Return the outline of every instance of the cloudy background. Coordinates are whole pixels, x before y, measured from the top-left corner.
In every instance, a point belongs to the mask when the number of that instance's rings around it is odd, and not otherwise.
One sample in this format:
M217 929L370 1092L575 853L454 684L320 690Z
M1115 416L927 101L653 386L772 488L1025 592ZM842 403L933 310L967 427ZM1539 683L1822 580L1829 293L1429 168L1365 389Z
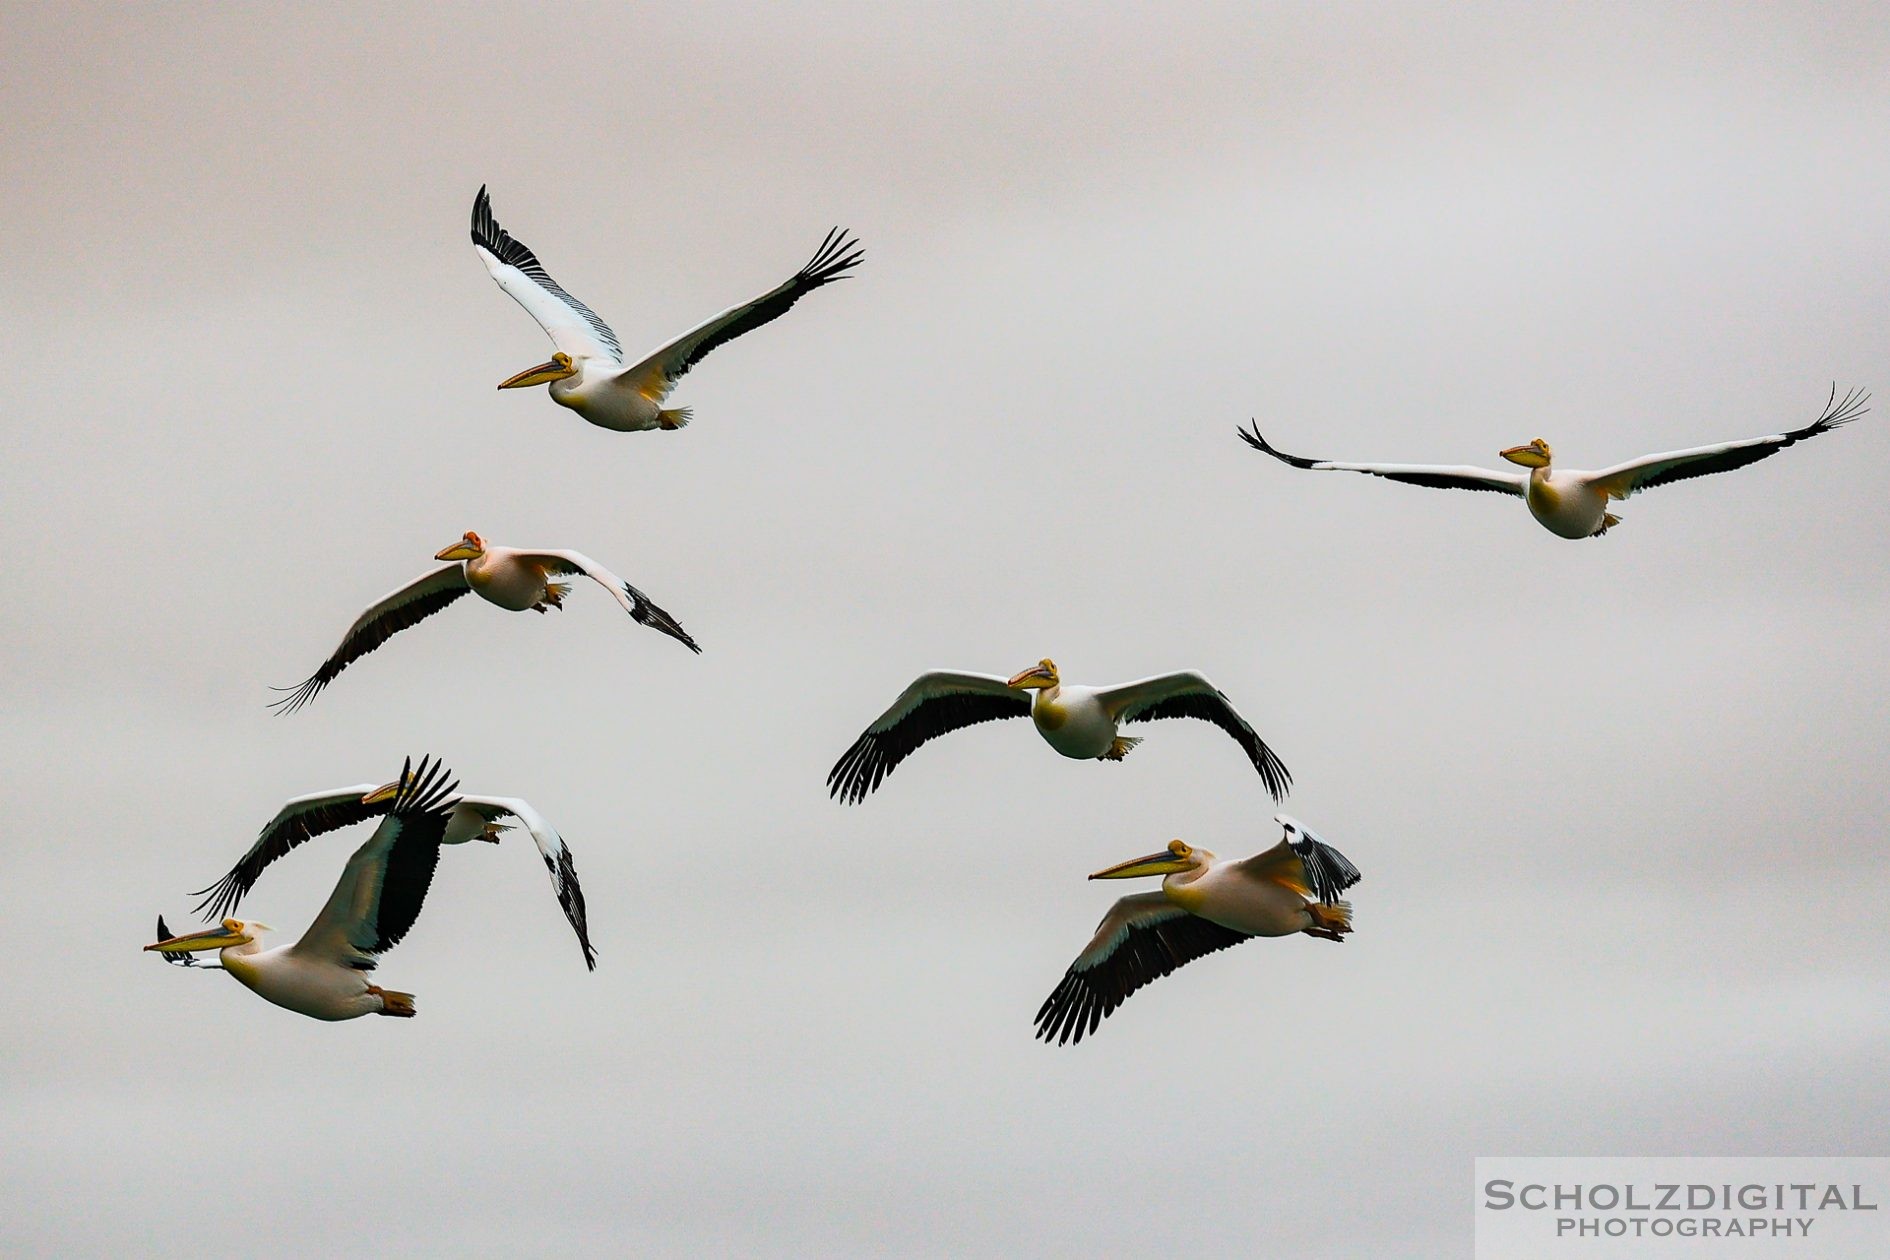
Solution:
M1477 463L1540 434L1576 467L1807 423L1833 382L1890 391L1890 19L1880 7L1272 7L795 6L204 8L9 4L3 14L0 533L4 538L0 976L0 1249L16 1255L1027 1254L1462 1254L1477 1154L1881 1154L1890 1093L1890 866L1884 836L1889 417L1866 421L1750 469L1637 497L1604 541L1559 541L1510 502L1288 471L1234 439L1250 415L1285 449L1330 457ZM1077 1049L1037 1045L1029 1020L1114 894L1083 875L1177 837L1236 856L1273 843L1272 806L1233 745L1205 725L1162 723L1122 766L1062 761L1022 727L983 726L932 745L857 809L826 799L827 766L917 671L934 666L1007 673L1049 654L1079 682L1199 667L1227 691L1296 773L1290 805L1365 871L1350 942L1260 941L1147 989ZM441 754L471 789L528 796L570 839L589 894L601 968L586 975L528 843L446 854L425 917L380 974L419 995L420 1019L320 1025L139 953L160 910L175 924L289 794L390 775L419 752ZM675 395L698 419L684 434L614 435L497 381L545 357L546 341L478 265L464 224L482 182L504 222L638 351L786 276L838 222L868 247L860 274L713 356ZM705 644L702 658L629 623L594 589L545 620L458 606L356 665L307 712L271 717L266 689L307 675L358 611L469 527L505 543L580 547L651 593ZM353 836L325 838L269 872L245 906L294 937L330 889Z

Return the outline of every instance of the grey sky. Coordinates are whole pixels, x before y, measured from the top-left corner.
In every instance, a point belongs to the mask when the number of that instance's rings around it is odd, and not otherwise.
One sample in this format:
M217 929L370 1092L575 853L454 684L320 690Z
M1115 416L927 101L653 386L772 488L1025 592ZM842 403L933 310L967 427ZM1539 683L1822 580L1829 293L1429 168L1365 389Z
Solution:
M1327 457L1482 463L1539 434L1578 467L1808 422L1832 381L1890 392L1890 18L1873 4L1747 9L1326 6L828 8L762 14L738 5L260 10L7 4L1 85L0 524L15 559L0 610L4 1003L15 1031L0 1042L0 1250L12 1254L878 1254L1265 1254L1310 1238L1321 1256L1463 1253L1476 1154L1883 1154L1890 963L1881 767L1889 686L1885 412L1747 470L1638 496L1605 540L1555 540L1514 503L1285 470L1234 439L1250 415L1285 449ZM1198 667L1225 689L1296 773L1288 805L1364 870L1350 942L1264 941L1200 962L1142 993L1076 1050L1033 1043L1029 1020L1120 886L1082 876L1176 837L1231 855L1273 843L1272 807L1234 746L1209 728L1165 723L1120 767L1062 761L1022 728L980 727L931 745L858 809L828 802L825 769L919 669L1016 670L1047 654L1079 682ZM420 1019L322 1026L138 953L159 910L176 922L289 794L391 774L418 752L441 754L470 788L532 799L571 841L589 897L601 969L587 976L528 845L447 853L425 916L379 974L420 997ZM637 352L787 275L838 222L868 247L859 275L708 359L675 394L697 417L685 434L610 434L498 381L546 356L542 334L484 275L464 227L481 182L505 222ZM354 666L304 714L271 718L266 687L306 676L360 609L469 527L501 543L579 547L652 594L704 644L697 660L584 590L553 619L457 606ZM244 905L292 938L330 889L354 835L319 841L270 872Z

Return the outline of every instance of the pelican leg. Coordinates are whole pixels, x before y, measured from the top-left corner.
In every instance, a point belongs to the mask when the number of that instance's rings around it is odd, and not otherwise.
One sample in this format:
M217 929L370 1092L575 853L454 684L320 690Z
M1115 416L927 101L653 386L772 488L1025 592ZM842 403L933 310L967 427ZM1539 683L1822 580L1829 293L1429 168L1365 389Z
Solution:
M1302 931L1307 934L1337 942L1342 941L1344 936L1352 932L1350 906L1345 904L1335 905L1313 902L1304 906L1313 924Z
M1109 750L1095 759L1107 761L1121 761L1142 741L1142 737L1118 737L1113 740Z
M369 984L366 993L381 998L382 1008L378 1013L387 1016L410 1018L415 1016L416 1012L414 995L406 993L385 990L375 985Z
M535 611L543 613L550 609L562 609L564 597L572 590L570 584L562 583L547 583L545 597L538 603L533 606Z

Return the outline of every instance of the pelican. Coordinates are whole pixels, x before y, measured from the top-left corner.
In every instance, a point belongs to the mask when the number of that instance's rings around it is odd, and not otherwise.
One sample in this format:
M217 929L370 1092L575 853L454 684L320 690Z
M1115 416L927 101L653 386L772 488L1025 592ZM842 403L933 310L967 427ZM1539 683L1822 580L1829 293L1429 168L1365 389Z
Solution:
M1055 662L1045 659L1011 677L937 670L920 675L840 758L828 775L830 795L854 804L864 799L902 761L925 742L950 731L993 719L1030 716L1043 739L1062 755L1075 759L1121 761L1142 740L1117 734L1122 723L1185 717L1211 721L1240 743L1276 802L1285 794L1292 778L1283 763L1234 709L1226 696L1198 672L1180 671L1105 688L1061 685Z
M1868 393L1855 389L1838 401L1833 387L1825 409L1816 421L1797 430L1652 455L1593 472L1552 468L1552 448L1542 438L1500 451L1501 457L1530 471L1526 475L1466 466L1439 466L1323 461L1287 454L1271 446L1256 428L1237 431L1248 445L1292 466L1305 469L1354 471L1421 486L1497 492L1523 497L1533 517L1551 532L1568 539L1599 537L1621 521L1606 509L1611 500L1623 500L1642 490L1680 480L1729 471L1764 459L1796 443L1849 423L1867 412Z
M495 281L539 323L557 348L551 360L501 381L499 390L547 384L552 401L575 411L593 425L617 431L678 430L689 422L692 410L662 407L678 380L712 350L781 316L808 292L842 278L863 259L863 252L843 229L833 228L809 262L785 282L747 302L724 311L628 367L617 336L605 322L552 279L530 249L503 229L494 218L488 193L482 185L472 210L471 237L476 249Z
M269 864L316 836L388 813L404 784L397 780L384 785L360 784L299 795L284 804L237 863L215 884L193 895L203 898L195 912L208 921L232 915ZM455 845L477 840L496 843L515 826L523 826L536 844L560 904L580 944L587 968L595 970L595 951L588 938L585 903L570 850L557 832L530 803L516 798L460 794L439 844Z
M381 956L402 940L418 918L456 802L447 770L425 759L418 767L404 766L391 808L367 841L350 857L333 892L306 932L295 943L266 949L261 940L270 927L254 920L227 917L215 929L168 937L160 917L160 940L143 947L167 956L218 950L222 968L266 1001L316 1019L334 1022L372 1014L405 1018L415 1015L414 995L381 988L367 980Z
M1035 1017L1037 1038L1062 1044L1082 1040L1135 991L1195 959L1253 938L1305 934L1340 943L1352 930L1351 907L1338 895L1360 881L1360 873L1345 857L1290 816L1275 815L1285 834L1275 847L1244 860L1222 862L1212 853L1173 839L1165 850L1095 872L1090 880L1164 876L1160 892L1129 895L1117 901Z
M562 549L518 549L488 545L480 535L469 530L456 542L437 552L434 559L458 562L430 572L381 598L358 617L332 654L315 673L294 688L275 689L289 693L270 705L290 714L312 700L352 662L377 648L395 634L439 611L470 590L496 606L512 611L561 609L572 585L551 580L555 577L585 575L603 586L634 620L670 636L697 654L701 649L669 614L654 604L647 596L580 552Z

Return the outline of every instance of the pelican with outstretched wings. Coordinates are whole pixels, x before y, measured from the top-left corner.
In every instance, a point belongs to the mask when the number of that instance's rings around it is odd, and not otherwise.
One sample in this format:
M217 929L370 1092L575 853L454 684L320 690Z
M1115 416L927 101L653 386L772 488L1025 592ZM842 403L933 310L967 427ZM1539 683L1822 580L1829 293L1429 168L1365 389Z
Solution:
M265 949L262 940L267 924L228 916L215 929L169 937L159 918L160 940L143 947L174 960L199 952L218 951L221 968L268 1002L316 1019L335 1022L372 1014L411 1018L415 1013L414 995L381 988L369 980L380 959L409 933L419 915L439 859L441 845L458 802L448 770L427 758L416 767L404 764L395 799L370 838L351 855L330 897L302 937L290 944Z
M712 350L781 316L808 292L846 277L865 254L844 230L833 228L809 262L784 282L749 301L725 310L640 360L626 363L617 334L598 316L551 278L532 250L501 227L493 215L489 195L483 186L475 199L471 223L472 243L494 280L538 322L557 348L551 360L501 381L500 390L548 384L551 398L595 425L617 431L678 430L689 422L691 410L664 407L677 381Z
M400 795L401 782L382 785L362 784L303 794L286 802L233 867L217 883L199 891L198 915L210 921L231 916L269 865L314 837L386 814ZM595 969L595 951L589 940L585 901L569 847L547 820L529 803L517 798L460 794L439 843L450 846L477 840L498 843L507 831L521 826L535 842L560 904L580 944L587 968Z
M1550 531L1566 539L1598 538L1621 521L1608 510L1609 503L1670 482L1735 470L1771 456L1795 444L1851 422L1867 412L1868 393L1855 389L1839 400L1833 387L1825 409L1815 421L1800 428L1764 436L1650 455L1597 471L1552 468L1553 449L1542 439L1500 451L1502 458L1529 470L1526 475L1468 466L1438 466L1317 460L1285 453L1272 446L1257 429L1237 431L1249 446L1298 469L1351 471L1426 487L1495 492L1524 498L1533 517Z
M1035 1017L1038 1038L1063 1044L1080 1041L1137 990L1198 958L1254 938L1305 934L1340 943L1352 930L1351 907L1338 896L1362 878L1350 861L1291 817L1277 815L1285 835L1275 847L1245 860L1221 862L1214 854L1174 839L1165 850L1098 871L1091 880L1164 875L1161 891L1119 898Z
M1045 742L1068 758L1120 761L1142 740L1119 734L1121 724L1184 717L1209 721L1236 739L1275 800L1282 798L1291 782L1291 774L1220 690L1201 674L1186 670L1104 688L1062 684L1055 663L1047 658L1010 678L952 671L931 671L917 678L841 757L828 775L829 794L852 804L861 801L923 743L961 727L1001 718L1030 717Z
M555 578L585 576L605 588L632 619L679 641L693 652L701 651L691 636L667 613L641 592L584 554L569 549L520 549L489 545L478 533L468 531L456 542L436 553L435 559L458 562L430 572L387 595L361 613L328 659L309 677L271 705L289 714L311 701L351 663L377 648L398 632L443 609L469 591L508 611L560 609L572 586Z

